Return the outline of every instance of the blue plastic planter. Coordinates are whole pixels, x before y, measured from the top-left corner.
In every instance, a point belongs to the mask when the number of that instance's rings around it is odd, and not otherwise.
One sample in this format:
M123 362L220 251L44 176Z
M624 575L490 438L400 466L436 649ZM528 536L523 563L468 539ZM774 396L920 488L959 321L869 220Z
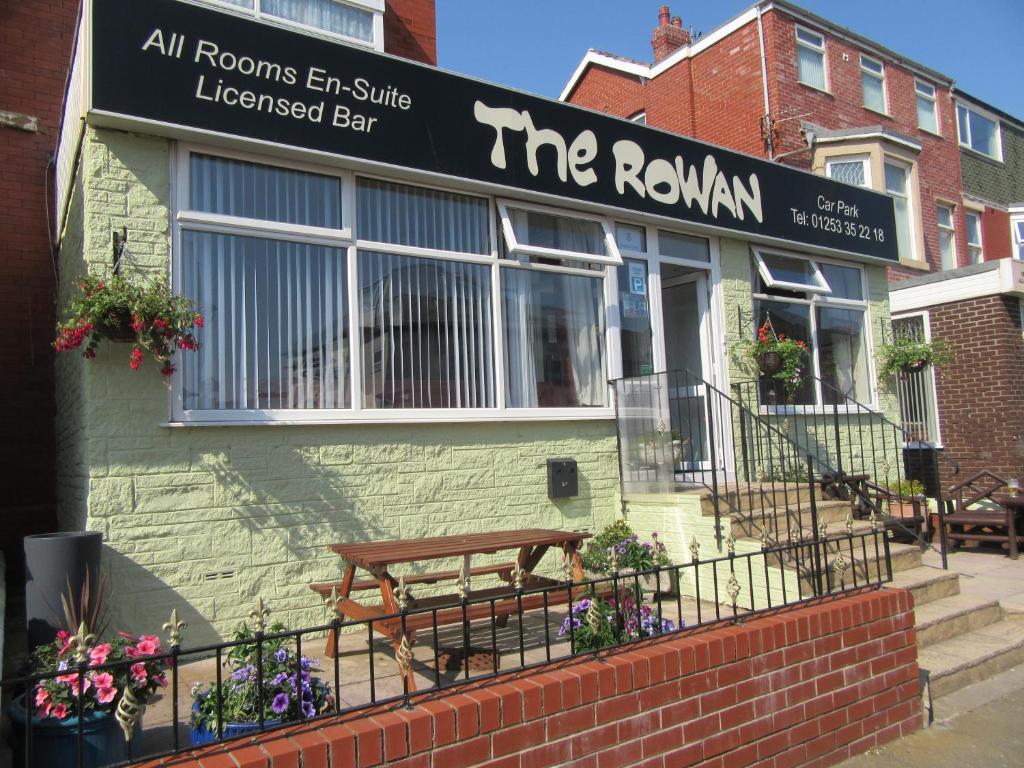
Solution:
M191 746L199 746L216 742L217 740L216 727L208 728L206 724L194 725L194 719L190 731ZM222 739L228 739L260 731L260 724L256 723L222 723ZM264 728L270 728L281 724L280 719L264 720ZM193 702L192 711L194 716L198 715L198 702Z
M52 718L41 719L32 715L32 764L42 766L77 766L78 717L69 717L63 720ZM112 712L93 710L84 716L82 726L83 767L94 768L128 760L128 750L123 734ZM24 764L25 736L27 726L24 694L14 699L8 710L13 726L14 737L15 765ZM141 724L137 724L131 740L135 746L141 729Z

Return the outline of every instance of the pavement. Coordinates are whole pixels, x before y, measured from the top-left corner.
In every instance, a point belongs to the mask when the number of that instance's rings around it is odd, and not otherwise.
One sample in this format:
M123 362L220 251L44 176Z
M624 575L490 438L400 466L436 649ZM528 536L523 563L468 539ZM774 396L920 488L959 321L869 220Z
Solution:
M959 549L948 556L949 569L960 573L960 592L964 594L998 600L1007 615L1024 614L1024 554L1017 560L1012 560L996 547L988 549ZM941 557L939 553L929 550L922 556L922 564L930 567L941 568ZM1024 766L1024 756L1020 764Z

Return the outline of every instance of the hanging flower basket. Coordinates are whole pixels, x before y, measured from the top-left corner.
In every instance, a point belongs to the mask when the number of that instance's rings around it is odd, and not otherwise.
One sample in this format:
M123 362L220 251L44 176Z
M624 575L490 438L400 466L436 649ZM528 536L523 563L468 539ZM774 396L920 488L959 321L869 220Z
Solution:
M111 309L104 318L97 323L104 337L113 342L134 342L138 335L132 326L132 311L126 306L119 306Z
M782 356L778 352L772 351L766 351L758 354L756 360L759 371L766 376L772 376L782 370L784 363Z
M893 376L904 376L920 372L929 366L943 366L954 360L951 348L941 339L926 341L913 334L897 333L891 342L880 346L878 357L878 380L883 381Z
M900 369L903 374L914 374L922 371L927 367L928 363L926 360L917 360L903 364Z

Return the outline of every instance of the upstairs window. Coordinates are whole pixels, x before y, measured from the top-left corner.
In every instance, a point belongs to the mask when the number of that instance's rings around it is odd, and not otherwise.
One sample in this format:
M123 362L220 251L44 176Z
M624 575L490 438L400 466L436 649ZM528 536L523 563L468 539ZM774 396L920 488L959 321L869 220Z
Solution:
M915 259L915 245L913 219L910 190L910 169L906 166L885 160L884 164L885 182L885 190L894 200L898 254L901 260Z
M1014 255L1017 259L1024 260L1024 219L1016 219L1012 222L1014 245ZM980 234L980 226L979 231Z
M383 18L384 4L379 0L305 0L207 0L213 4L227 4L251 11L256 18L283 22L336 35L373 46L375 42L375 17Z
M938 205L936 209L936 216L939 235L940 252L942 269L953 269L957 267L955 238L954 211L951 206L943 205Z
M797 26L796 31L798 80L802 83L821 90L827 90L827 84L825 58L825 40L823 35L808 29Z
M936 94L934 86L916 79L915 84L916 103L919 128L934 133L939 134L937 115Z
M828 177L838 181L856 186L870 188L871 183L869 162L867 158L852 158L844 157L840 159L830 159L826 161L826 172Z
M965 218L966 220L968 251L969 262L973 264L981 263L983 260L983 245L981 227L981 218L979 213L968 211Z
M962 104L957 104L959 138L960 144L993 159L1002 161L999 130L998 122Z
M885 89L885 72L883 62L862 54L860 58L863 106L879 113L887 113L887 105Z

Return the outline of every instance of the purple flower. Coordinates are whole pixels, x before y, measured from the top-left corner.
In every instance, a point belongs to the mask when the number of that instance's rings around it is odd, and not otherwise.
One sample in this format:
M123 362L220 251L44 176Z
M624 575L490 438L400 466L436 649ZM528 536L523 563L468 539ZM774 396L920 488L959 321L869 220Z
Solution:
M301 707L302 713L305 718L312 718L315 714L315 709L313 705L310 701L304 701Z
M279 663L283 663L287 660L288 656L288 650L282 648L274 653L274 659Z
M272 679L271 684L274 687L278 687L282 685L286 680L287 682L289 676L288 673L281 672Z
M289 705L289 696L283 692L276 695L271 705L271 708L276 714L281 715L286 711Z
M231 674L231 679L236 682L243 682L248 680L252 672L254 671L252 666L243 666Z

